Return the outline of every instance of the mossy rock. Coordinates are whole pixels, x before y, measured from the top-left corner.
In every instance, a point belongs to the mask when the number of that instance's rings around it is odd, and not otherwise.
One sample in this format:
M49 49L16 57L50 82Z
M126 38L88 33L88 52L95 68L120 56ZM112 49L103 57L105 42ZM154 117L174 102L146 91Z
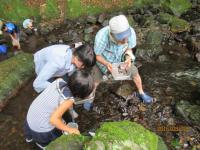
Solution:
M107 122L102 125L97 131L95 136L85 147L86 150L137 150L163 150L167 150L167 148L162 139L154 133L146 129L142 126L136 123L128 121L123 121L121 122Z
M200 124L200 106L198 105L193 105L186 101L180 101L180 102L176 104L176 109L179 114L185 119L189 122L192 122L198 125Z
M90 138L85 136L79 135L62 135L62 136L58 138L54 141L49 144L46 149L47 150L82 150L85 143L86 141L87 143L89 139Z
M160 45L162 41L163 35L161 31L157 30L150 30L147 35L146 39L146 43L149 44L156 45Z
M17 90L24 84L26 83L26 81L32 77L33 77L34 73L34 67L33 58L32 54L22 53L15 56L14 56L0 63L0 105L0 111L1 111L4 105L5 105L9 98L16 94Z
M173 16L167 13L161 13L158 15L158 19L160 23L165 24L169 24L171 28L171 31L175 33L181 33L179 32L189 31L190 29L190 24L186 21L175 16Z
M161 6L162 5L164 9L170 10L173 14L177 16L181 16L181 15L189 10L192 6L191 2L188 0L162 0L161 2Z

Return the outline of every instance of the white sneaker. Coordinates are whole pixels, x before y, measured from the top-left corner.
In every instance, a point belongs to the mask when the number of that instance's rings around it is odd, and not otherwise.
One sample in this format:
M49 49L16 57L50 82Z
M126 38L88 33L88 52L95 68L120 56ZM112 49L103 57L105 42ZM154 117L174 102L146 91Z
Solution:
M30 139L26 138L25 140L28 144L29 143L33 141L33 139Z
M35 144L41 149L44 150L46 149L46 147L41 145L38 143Z

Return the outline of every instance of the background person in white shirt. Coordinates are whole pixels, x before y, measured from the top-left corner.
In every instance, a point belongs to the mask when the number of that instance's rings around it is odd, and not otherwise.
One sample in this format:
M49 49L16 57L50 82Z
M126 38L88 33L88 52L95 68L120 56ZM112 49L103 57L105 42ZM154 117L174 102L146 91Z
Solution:
M92 68L95 64L96 62L96 58L95 54L93 50L90 46L86 45L82 45L72 51L72 50L69 45L56 44L58 45L53 45L42 49L34 54L35 71L37 75L37 76L33 83L33 86L36 92L40 93L41 92L50 85L50 80L54 79L58 77L62 77L65 75L72 73L75 69L75 68L80 69Z

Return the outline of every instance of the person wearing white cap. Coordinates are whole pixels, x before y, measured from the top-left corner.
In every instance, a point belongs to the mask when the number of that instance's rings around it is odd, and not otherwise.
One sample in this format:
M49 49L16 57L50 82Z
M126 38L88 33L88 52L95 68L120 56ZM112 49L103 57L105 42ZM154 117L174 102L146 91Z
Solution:
M26 29L30 28L28 29L33 29L33 20L31 19L25 19L23 22L23 27Z
M112 63L117 63L122 62L123 57L125 57L125 64L126 62L128 68L130 68L132 78L138 90L137 96L145 103L151 103L153 100L153 98L145 93L144 93L142 85L142 81L137 69L132 61L136 60L134 54L133 56L132 50L136 45L136 35L134 30L129 24L127 19L124 15L120 15L114 17L110 19L109 24L109 25L105 27L98 31L97 35L96 33L94 48L96 54L97 64L97 65L100 70L102 74L106 74L112 72Z

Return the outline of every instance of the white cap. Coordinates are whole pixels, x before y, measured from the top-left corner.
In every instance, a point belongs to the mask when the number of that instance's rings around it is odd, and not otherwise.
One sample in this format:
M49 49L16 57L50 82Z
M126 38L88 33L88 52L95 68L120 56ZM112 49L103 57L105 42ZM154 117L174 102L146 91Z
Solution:
M120 16L116 16L110 19L109 24L110 30L111 32L117 40L121 40L125 38L130 36L131 34L130 26L127 19L124 15L118 15Z
M29 27L29 26L33 21L30 19L25 19L23 22L23 26L25 29Z

